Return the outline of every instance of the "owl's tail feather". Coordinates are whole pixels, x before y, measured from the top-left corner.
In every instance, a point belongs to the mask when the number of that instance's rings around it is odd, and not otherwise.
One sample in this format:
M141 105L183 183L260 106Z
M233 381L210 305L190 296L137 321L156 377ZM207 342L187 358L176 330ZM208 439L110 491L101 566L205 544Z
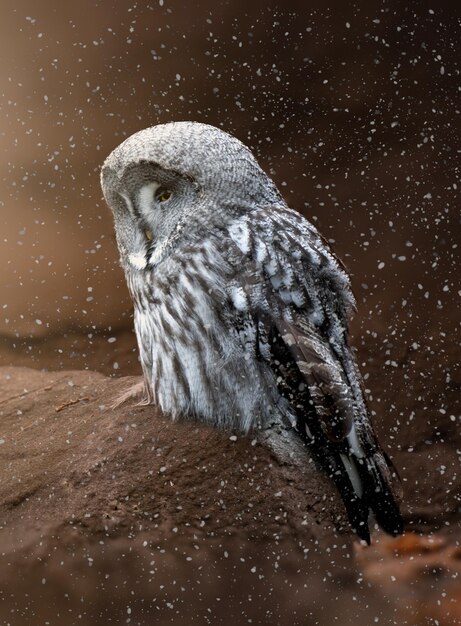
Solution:
M343 500L350 523L357 535L370 544L370 535L368 521L370 510L374 515L376 521L384 531L394 536L403 533L403 521L392 483L391 468L381 451L377 449L372 455L359 458L352 454L347 454L332 455L330 463L334 468L333 472L328 468L330 474L334 481Z
M370 533L368 524L369 508L366 502L360 494L363 493L361 482L357 483L357 478L351 479L352 472L357 473L353 468L352 461L344 459L345 455L333 454L324 455L322 464L327 473L333 480L343 501L350 524L352 528L359 538L364 540L370 545Z
M400 535L403 531L403 521L393 483L394 483L391 473L396 473L388 459L387 461L381 450L376 450L372 455L361 460L363 462L357 464L363 485L364 490L363 495L364 500L374 514L377 523L384 531L394 536Z
M351 436L341 442L328 440L315 422L311 421L308 428L303 428L301 424L297 426L296 432L310 449L315 459L334 483L342 499L352 528L359 538L370 544L369 516L372 511L376 521L384 531L394 536L403 533L403 521L399 508L399 500L401 495L398 491L400 485L397 473L392 464L380 447L373 435L368 434L367 442L360 443L356 435L355 425L351 428Z

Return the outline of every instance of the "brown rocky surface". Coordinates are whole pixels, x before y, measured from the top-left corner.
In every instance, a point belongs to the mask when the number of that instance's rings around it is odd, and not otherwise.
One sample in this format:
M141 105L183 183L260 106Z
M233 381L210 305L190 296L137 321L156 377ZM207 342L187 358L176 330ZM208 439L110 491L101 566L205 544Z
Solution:
M161 623L263 623L302 624L357 623L458 624L460 594L459 435L448 415L430 423L439 433L439 442L427 443L433 431L402 432L392 457L401 472L405 492L403 508L408 530L403 538L392 540L375 531L371 548L362 546L351 536L343 516L341 503L329 482L306 464L306 470L283 464L252 438L217 431L194 423L173 422L151 407L126 405L112 409L113 398L134 379L108 377L92 371L43 372L21 367L0 368L0 474L0 561L1 617L6 624L46 623L50 624Z
M354 586L359 575L353 562L350 539L335 492L323 476L282 465L252 438L231 435L191 423L174 423L149 407L110 407L114 397L127 383L126 379L110 379L98 373L73 371L46 373L17 367L0 369L1 391L0 501L1 615L5 623L80 623L149 623L154 618L167 623L222 623L288 619L303 622L303 613L342 612L347 588ZM332 589L340 581L338 607L326 607L325 589ZM346 604L351 614L372 615L378 609ZM313 586L319 590L313 595L305 590Z

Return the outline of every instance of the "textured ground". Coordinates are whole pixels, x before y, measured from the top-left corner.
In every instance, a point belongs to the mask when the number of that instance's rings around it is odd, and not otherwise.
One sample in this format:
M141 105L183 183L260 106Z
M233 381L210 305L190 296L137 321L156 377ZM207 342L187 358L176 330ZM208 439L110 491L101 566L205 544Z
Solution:
M189 423L173 423L149 407L110 407L113 396L132 380L83 371L45 372L19 367L0 368L0 473L0 555L1 623L16 625L28 624L185 623L209 624L251 623L314 624L347 623L424 624L457 624L461 618L460 591L461 558L458 503L460 484L453 422L445 417L437 427L445 439L429 447L422 431L409 452L406 442L394 456L406 487L404 510L410 533L395 541L377 532L370 548L361 545L349 534L336 493L322 475L282 465L267 450L249 438L230 439L231 435Z

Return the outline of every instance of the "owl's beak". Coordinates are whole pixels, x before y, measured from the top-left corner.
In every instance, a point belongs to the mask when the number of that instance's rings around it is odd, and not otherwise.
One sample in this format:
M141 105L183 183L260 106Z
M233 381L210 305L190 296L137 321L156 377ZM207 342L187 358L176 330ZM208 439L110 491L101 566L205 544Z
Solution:
M144 232L145 236L148 241L152 241L153 239L153 234L151 230L146 229Z

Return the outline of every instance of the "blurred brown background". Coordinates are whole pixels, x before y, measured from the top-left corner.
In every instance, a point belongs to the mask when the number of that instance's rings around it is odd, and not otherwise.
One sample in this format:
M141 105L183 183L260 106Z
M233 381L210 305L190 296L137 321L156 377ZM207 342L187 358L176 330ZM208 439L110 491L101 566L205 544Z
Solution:
M435 532L459 547L435 564L437 579L427 578L428 560L423 555L418 575L396 563L392 546L388 572L386 557L367 552L357 567L376 569L382 588L398 574L406 577L409 613L384 623L428 624L414 606L413 588L419 588L420 601L443 625L443 616L459 595L459 587L446 593L451 563L459 558L460 478L459 262L459 3L370 0L366 2L312 2L174 1L139 2L122 0L63 2L20 0L0 7L1 177L0 200L0 365L21 365L50 370L91 369L115 376L140 373L132 327L131 306L118 260L110 213L104 205L99 185L99 168L110 151L132 132L156 123L187 119L211 123L231 132L249 145L292 205L317 224L351 272L359 309L351 328L379 435L402 475L405 496L403 510L408 528ZM318 595L305 595L306 555L299 564L290 548L271 602L283 596L288 613L292 609L290 593L299 587L304 603ZM27 412L19 395L17 414L33 421L38 411L66 436L71 410L54 414L52 396L45 408L31 399ZM48 485L62 485L60 463L54 473L39 474L43 491L28 503L42 544L40 509ZM26 553L23 588L42 598L38 582L39 560ZM98 602L106 601L84 572L74 580L71 568L69 585L75 584L75 607L80 607L81 584L90 586ZM331 597L329 590L307 622L306 609L286 623L319 623ZM344 616L351 578L363 579L346 566L349 575L330 617ZM308 579L312 589L323 589L324 569L313 560ZM374 591L360 606L362 623L372 622ZM57 540L56 563L66 547L53 526L42 550ZM32 388L36 375L20 371L15 386ZM79 426L101 422L82 405ZM0 432L14 447L16 405L10 407L11 435ZM126 455L126 475L137 479L135 456ZM247 596L256 620L268 613ZM51 591L59 591L60 567L56 566ZM123 576L116 551L106 557ZM23 520L19 501L6 507ZM48 451L50 468L60 460L59 454ZM84 518L91 546L97 535ZM220 594L230 578L215 579ZM33 481L27 458L24 478ZM37 435L37 446L54 442ZM240 612L240 591L235 592L235 608ZM120 541L132 541L122 526ZM133 572L139 575L139 563L134 556ZM238 578L246 588L248 571ZM400 600L394 585L388 596ZM10 577L13 600L16 579ZM4 387L5 404L11 392ZM420 549L429 554L432 543ZM116 583L113 599L121 592Z
M422 2L313 3L175 2L35 2L23 0L2 8L0 51L2 185L0 195L1 224L0 329L4 350L12 350L12 338L26 337L4 361L13 363L22 350L27 363L40 367L87 366L111 371L117 359L120 373L136 370L136 364L116 357L119 346L105 343L94 360L98 332L110 336L131 326L131 308L117 260L110 215L101 198L98 175L101 162L124 137L144 127L165 121L190 119L209 122L230 131L253 148L264 168L269 169L291 205L315 221L351 270L360 307L355 332L378 331L400 347L437 341L441 331L452 335L456 323L458 215L456 177L459 71L456 63L459 52L457 19L447 5ZM85 336L72 350L62 339L61 356L56 335L77 332ZM50 353L37 340L49 338Z

